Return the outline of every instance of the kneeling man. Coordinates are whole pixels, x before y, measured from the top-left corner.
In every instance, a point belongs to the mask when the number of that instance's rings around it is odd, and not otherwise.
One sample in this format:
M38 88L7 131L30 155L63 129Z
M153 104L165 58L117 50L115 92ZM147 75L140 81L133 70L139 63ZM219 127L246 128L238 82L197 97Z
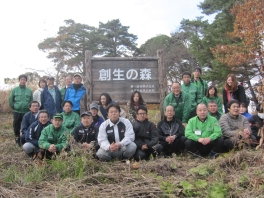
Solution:
M25 133L25 137L26 143L22 146L23 149L29 157L33 157L33 155L40 151L40 149L38 143L39 138L43 129L51 123L49 120L49 115L47 111L45 110L40 110L38 116L38 120L34 122L30 125L28 129Z
M98 127L93 125L93 120L92 113L87 111L81 114L81 125L77 127L73 130L72 134L75 140L78 144L80 146L87 151L93 149L97 151L99 148L98 142L97 141L98 131Z
M157 155L161 153L162 147L160 144L157 144L159 139L159 137L157 129L154 123L150 122L147 118L147 109L146 107L142 105L141 107L140 105L136 111L136 121L132 123L134 132L135 132L135 143L137 146L137 150L134 156L135 160L144 160L142 159L148 160L151 154L152 154L154 158Z
M119 116L121 111L119 104L114 103L110 105L107 109L109 119L108 119L102 123L99 129L98 137L98 141L100 148L96 154L99 159L105 161L109 161L115 158L123 159L127 159L131 158L134 154L136 150L136 144L132 141L134 141L135 137L132 125L129 120L128 120Z
M56 155L60 153L62 149L66 147L66 142L67 138L66 136L68 133L68 129L62 125L63 119L63 118L62 114L58 113L54 115L52 120L52 124L49 125L42 130L41 135L38 141L39 146L41 149L41 156L38 152L38 158L43 158L44 156L48 159L51 159L52 155L56 153Z
M223 133L225 150L228 151L232 150L233 148L237 146L237 145L240 140L251 145L251 141L256 141L256 139L252 134L249 123L248 119L244 116L240 114L240 103L236 100L231 100L227 105L229 112L225 114L220 118L219 122Z
M217 154L222 152L223 142L221 129L217 120L213 117L208 115L208 111L207 110L206 105L201 103L202 104L197 105L197 109L196 110L197 116L194 116L196 117L190 119L185 130L185 135L187 139L185 142L185 148L190 152L196 155L197 156L201 156L201 155L205 156L209 154L210 158L214 158Z

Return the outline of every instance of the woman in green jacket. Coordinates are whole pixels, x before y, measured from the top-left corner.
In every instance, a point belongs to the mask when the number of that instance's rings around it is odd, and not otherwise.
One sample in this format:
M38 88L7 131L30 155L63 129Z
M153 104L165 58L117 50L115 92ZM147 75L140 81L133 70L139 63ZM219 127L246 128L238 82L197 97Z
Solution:
M218 96L217 88L216 87L212 85L213 86L209 86L209 88L207 90L206 96L203 97L202 103L203 103L207 106L208 106L208 102L212 100L216 101L218 107L218 111L219 113L223 113L222 103L222 99Z

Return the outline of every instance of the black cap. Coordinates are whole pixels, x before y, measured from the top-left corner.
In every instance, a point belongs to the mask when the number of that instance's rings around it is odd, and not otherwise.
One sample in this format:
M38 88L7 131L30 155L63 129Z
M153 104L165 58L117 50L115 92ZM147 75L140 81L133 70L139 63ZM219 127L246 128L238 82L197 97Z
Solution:
M88 116L92 116L92 113L88 111L86 111L82 113L81 116L82 117L86 115Z

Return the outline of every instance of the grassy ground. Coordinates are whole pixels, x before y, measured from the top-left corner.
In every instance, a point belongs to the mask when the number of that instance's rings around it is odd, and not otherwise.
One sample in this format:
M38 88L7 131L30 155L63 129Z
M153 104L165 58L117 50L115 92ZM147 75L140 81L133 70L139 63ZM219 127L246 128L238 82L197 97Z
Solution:
M55 160L48 162L47 161L41 166L37 165L22 152L21 148L15 146L12 128L12 118L10 114L2 114L0 120L0 197L91 197L200 197L210 197L214 198L229 197L264 197L264 155L263 150L256 151L250 150L242 150L234 153L230 153L213 160L205 158L193 159L187 154L170 158L159 157L158 159L153 159L148 162L142 161L137 164L133 162L128 164L117 161L107 163L98 161L92 158L91 153L85 153L77 148L74 148L72 154L63 153Z

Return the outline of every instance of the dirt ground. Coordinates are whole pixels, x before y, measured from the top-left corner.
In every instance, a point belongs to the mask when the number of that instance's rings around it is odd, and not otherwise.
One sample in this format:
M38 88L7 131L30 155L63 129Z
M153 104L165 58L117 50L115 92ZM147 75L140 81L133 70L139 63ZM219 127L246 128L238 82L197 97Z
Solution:
M105 162L101 162L93 158L91 154L74 148L72 154L62 153L56 160L46 161L41 165L35 162L24 154L21 148L15 145L12 127L12 118L11 114L1 114L0 120L0 197L111 197L210 197L214 198L229 197L264 197L264 154L263 150L242 149L242 150L225 154L214 160L206 158L197 158L193 159L190 154L186 153L182 155L165 158L161 155L156 159L151 159L150 161L130 162L123 163L119 161Z

